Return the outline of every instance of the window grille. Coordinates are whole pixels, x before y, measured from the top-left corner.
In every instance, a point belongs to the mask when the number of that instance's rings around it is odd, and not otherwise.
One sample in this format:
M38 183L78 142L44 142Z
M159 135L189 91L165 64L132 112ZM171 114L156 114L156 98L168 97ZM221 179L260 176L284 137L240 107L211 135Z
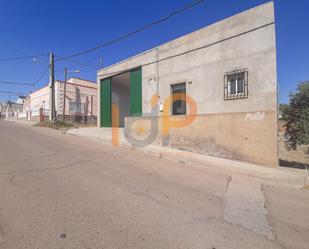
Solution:
M224 100L240 99L247 98L248 98L248 70L246 69L236 69L236 70L229 72L225 73L224 78Z
M85 111L85 103L76 102L70 101L69 104L69 112L72 113L84 113Z

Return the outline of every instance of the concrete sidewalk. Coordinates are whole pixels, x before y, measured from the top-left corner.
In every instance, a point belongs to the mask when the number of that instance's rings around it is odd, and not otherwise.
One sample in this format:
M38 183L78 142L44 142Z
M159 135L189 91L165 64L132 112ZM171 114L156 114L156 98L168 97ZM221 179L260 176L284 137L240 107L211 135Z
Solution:
M4 120L2 121L16 123L23 125L30 126L34 126L37 122L38 124L38 122L27 120Z
M191 163L198 167L211 167L217 170L222 171L225 173L235 173L257 178L264 181L269 181L272 183L285 184L289 184L297 186L302 186L308 183L308 173L304 170L280 167L276 168L269 168L250 163L237 161L200 154L190 152L156 145L150 145L143 147L133 147L125 138L122 127L119 130L119 146L129 148L133 150L145 152L161 158L175 160L181 163ZM72 129L66 132L67 134L85 137L107 144L112 145L112 128L102 128L92 127L90 128L86 128Z

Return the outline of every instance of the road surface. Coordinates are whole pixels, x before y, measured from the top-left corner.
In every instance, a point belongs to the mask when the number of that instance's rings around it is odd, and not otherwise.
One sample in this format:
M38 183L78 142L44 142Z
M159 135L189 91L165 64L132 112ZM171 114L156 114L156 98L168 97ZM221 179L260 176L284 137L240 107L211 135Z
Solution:
M154 248L231 249L309 248L309 190L285 186L277 186L249 177L221 172L206 165L193 165L177 161L158 158L128 149L112 147L82 138L64 134L60 131L44 128L33 127L0 120L0 248L41 249L71 248L78 249Z

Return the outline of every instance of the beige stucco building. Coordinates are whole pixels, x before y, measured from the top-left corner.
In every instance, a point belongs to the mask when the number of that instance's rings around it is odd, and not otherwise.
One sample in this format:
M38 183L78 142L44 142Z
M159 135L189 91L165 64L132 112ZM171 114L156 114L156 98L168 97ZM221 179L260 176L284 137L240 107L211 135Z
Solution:
M77 78L71 78L66 82L65 99L64 96L64 81L55 81L55 103L57 118L62 120L63 114L65 115L66 120L70 120L75 122L90 123L96 123L97 109L97 84L94 82ZM39 114L39 109L42 107L46 116L49 114L49 87L48 85L30 94L25 101L24 107L24 111L29 113L28 116L37 117ZM62 111L65 109L65 112Z
M276 53L274 7L273 2L269 2L246 11L176 39L140 54L98 71L98 95L99 99L98 118L98 127L124 126L125 135L136 146L143 146L150 143L216 156L251 162L275 168L278 164L277 135L277 94Z

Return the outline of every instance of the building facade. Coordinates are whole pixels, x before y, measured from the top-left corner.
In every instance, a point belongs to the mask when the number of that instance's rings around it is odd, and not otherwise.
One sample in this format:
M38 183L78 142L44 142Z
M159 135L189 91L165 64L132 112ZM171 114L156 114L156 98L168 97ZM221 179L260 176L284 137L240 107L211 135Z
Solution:
M63 81L55 81L55 103L57 118L61 120L64 114L66 120L79 123L91 123L96 124L97 120L97 84L91 81L74 78L70 78L65 85ZM23 110L28 113L27 115L28 119L37 119L39 115L39 109L43 108L45 117L49 115L49 86L45 86L29 95L25 102Z
M18 98L16 102L10 101L1 102L0 105L0 119L3 118L4 118L8 120L13 120L17 119L18 115L18 112L22 111L23 107L23 104L20 103L20 99L22 99L23 98Z
M277 94L276 53L274 7L273 2L269 2L246 11L206 27L108 67L98 71L98 95L99 99L98 118L98 127L122 126L127 137L138 145L145 146L138 141L147 141L151 143L216 156L251 162L275 168L278 164L277 133Z

